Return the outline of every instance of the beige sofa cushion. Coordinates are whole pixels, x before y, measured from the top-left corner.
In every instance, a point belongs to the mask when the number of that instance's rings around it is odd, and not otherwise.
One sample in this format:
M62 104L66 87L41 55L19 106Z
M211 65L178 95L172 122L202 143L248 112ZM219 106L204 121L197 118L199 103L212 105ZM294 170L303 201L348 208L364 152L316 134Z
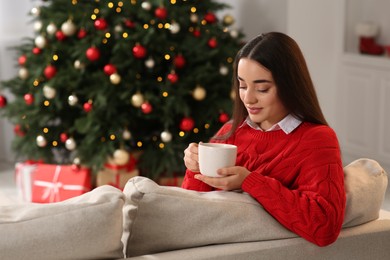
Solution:
M124 230L122 241L125 247L125 253L127 257L193 247L215 244L220 244L236 242L256 241L291 238L298 236L283 227L263 209L261 205L246 193L217 191L209 192L197 192L174 187L159 186L149 179L142 177L135 177L128 182L124 190L126 201L123 211L124 215ZM345 183L347 195L347 207L345 217L344 227L356 225L378 218L380 209L387 183L386 174L377 162L367 159L360 159L345 167Z
M344 219L343 227L349 227L358 225L377 219L379 216L380 209L382 205L388 183L388 178L385 170L381 167L377 161L365 158L361 158L352 162L348 165L344 167L344 172L346 196L347 199L346 204L345 218Z
M30 203L5 206L0 206L0 259L40 259L70 259L123 258L123 247L121 243L122 227L122 208L124 204L124 197L121 191L110 186L102 186L80 196L62 202L47 204L36 204Z

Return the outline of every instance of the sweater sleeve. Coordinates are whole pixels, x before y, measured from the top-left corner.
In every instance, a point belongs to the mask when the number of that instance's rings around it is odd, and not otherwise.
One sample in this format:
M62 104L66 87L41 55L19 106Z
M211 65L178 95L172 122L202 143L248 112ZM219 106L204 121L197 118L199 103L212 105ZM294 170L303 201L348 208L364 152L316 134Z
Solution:
M334 242L337 238L341 229L344 216L345 204L344 177L338 142L332 129L330 133L321 131L317 133L311 133L310 136L306 136L302 145L308 147L303 150L305 157L300 166L298 174L292 184L287 187L278 180L264 175L260 171L253 171L244 181L242 185L242 189L253 197L276 219L287 228L309 241L319 246L325 246Z

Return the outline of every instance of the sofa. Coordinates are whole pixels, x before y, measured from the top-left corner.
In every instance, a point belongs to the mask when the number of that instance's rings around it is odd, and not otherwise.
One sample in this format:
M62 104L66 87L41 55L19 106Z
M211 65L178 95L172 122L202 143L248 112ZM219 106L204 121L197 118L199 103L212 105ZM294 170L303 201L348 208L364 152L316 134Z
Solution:
M336 242L326 247L319 247L299 237L282 226L274 219L249 195L240 191L228 192L224 191L200 192L185 190L178 187L161 186L146 177L135 177L129 180L123 191L108 185L98 187L88 193L60 202L47 204L29 203L19 203L11 205L3 202L0 208L0 259L171 259L371 259L390 259L390 212L381 209L388 182L386 171L374 160L362 158L344 167L347 202L343 228Z

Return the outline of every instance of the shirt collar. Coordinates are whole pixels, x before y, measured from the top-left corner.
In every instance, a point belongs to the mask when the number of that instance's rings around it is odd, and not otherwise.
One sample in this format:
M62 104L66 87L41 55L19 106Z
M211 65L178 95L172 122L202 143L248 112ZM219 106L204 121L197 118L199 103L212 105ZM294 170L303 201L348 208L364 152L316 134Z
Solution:
M258 130L266 132L279 130L283 130L286 134L288 134L295 130L302 122L302 121L296 118L290 114L288 114L288 115L276 124L274 125L270 128L265 131L261 129L258 125L250 120L249 115L246 119L243 124L247 124L248 125L252 128L256 130Z

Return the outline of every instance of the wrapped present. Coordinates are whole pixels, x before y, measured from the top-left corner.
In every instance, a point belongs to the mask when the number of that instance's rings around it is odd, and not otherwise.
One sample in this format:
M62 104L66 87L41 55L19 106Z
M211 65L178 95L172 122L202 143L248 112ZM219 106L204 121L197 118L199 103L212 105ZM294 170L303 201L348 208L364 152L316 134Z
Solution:
M126 184L128 180L134 177L139 175L139 171L136 167L136 160L134 157L130 157L130 159L128 163L124 165L118 165L113 163L109 161L105 164L103 170L99 171L96 177L96 185L99 186L106 185L110 185L122 190Z
M157 181L158 184L162 186L174 186L181 187L182 183L184 179L184 177L182 176L174 176L172 177L160 177Z
M28 160L28 161L16 163L15 168L15 179L16 187L19 199L25 202L31 202L32 200L32 185L34 172L36 167L38 163L42 163L41 162L33 161Z
M76 169L70 165L38 164L34 172L34 177L32 191L32 202L43 203L58 202L80 195L91 190L91 176L90 169L81 167Z

